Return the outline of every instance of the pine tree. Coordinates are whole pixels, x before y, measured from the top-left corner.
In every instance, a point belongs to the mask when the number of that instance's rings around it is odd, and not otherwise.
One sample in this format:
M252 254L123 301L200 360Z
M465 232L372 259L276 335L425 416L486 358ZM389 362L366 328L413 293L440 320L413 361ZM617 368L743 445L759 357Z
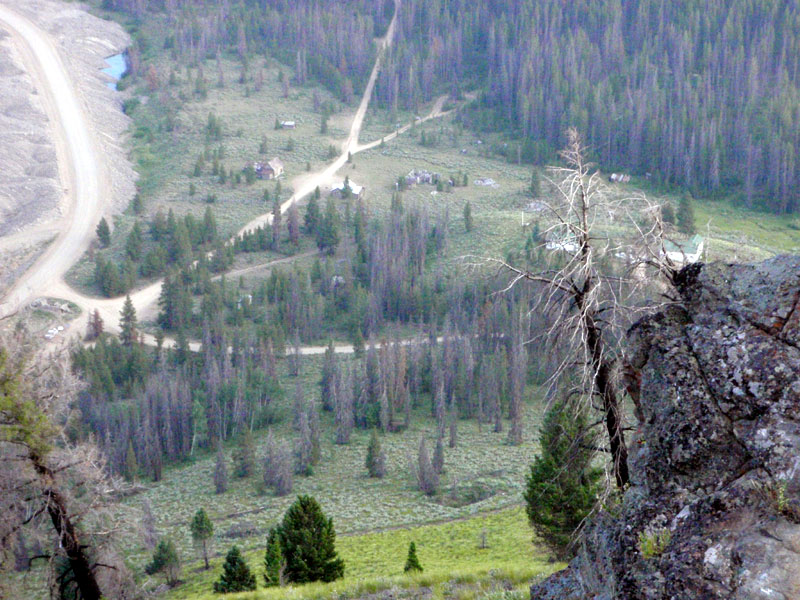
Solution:
M385 465L386 459L376 430L373 429L367 450L365 465L370 477L375 478L383 478L386 470Z
M126 255L133 261L139 261L141 258L143 240L142 239L142 232L138 221L136 221L128 235L126 242Z
M287 511L279 530L280 543L286 563L285 575L288 582L295 583L305 583L315 581L330 582L342 577L344 573L344 563L335 550L335 532L332 519L326 518L318 502L311 496L301 495Z
M208 557L208 540L212 538L214 529L212 523L204 509L200 508L195 515L190 525L190 529L193 541L195 545L201 548L206 570L210 569Z
M214 482L216 494L221 494L228 490L228 473L223 450L221 444L220 445L217 452L214 473Z
M180 575L180 561L175 546L171 540L167 540L161 539L154 552L152 561L145 568L146 573L152 575L158 573L164 573L168 585L173 586L178 583Z
M676 217L678 230L687 235L692 235L696 233L695 220L694 212L692 203L689 197L685 195L683 195L680 200Z
M96 228L96 234L100 243L101 247L105 248L109 246L110 242L110 229L108 223L104 217L102 217Z
M249 477L255 473L255 447L250 429L246 428L244 432L239 439L239 446L235 449L233 454L234 470L234 475L239 478L245 478Z
M320 382L322 406L324 410L329 411L333 410L334 406L334 387L339 371L337 359L335 353L335 347L331 339L325 351Z
M281 207L279 195L276 191L273 201L272 216L272 249L276 250L278 247L280 239L281 223Z
M285 563L280 544L280 540L277 528L274 527L270 529L267 540L264 562L265 569L264 574L265 587L273 587L283 585L283 576L285 568Z
M120 340L123 346L131 346L138 340L137 323L137 318L135 309L131 300L130 295L127 295L121 312L120 329Z
M540 455L536 457L528 475L525 496L528 519L537 534L558 558L567 558L570 553L570 543L573 535L594 506L599 489L602 471L592 466L595 451L590 449L594 446L594 435L589 432L587 408L584 404L576 405L572 402L557 399L546 412L540 432Z
M469 202L466 202L464 207L463 214L465 226L465 230L468 232L472 231L474 224L473 222L471 206Z
M304 230L307 235L316 235L321 221L321 217L317 193L311 195L311 196L306 207L306 212L304 216Z
M237 546L233 546L227 554L222 573L219 580L213 584L213 588L216 593L227 593L247 591L251 591L256 589L256 580L242 556Z
M421 573L423 569L417 556L415 542L412 541L409 546L407 558L404 568L404 573L415 572Z
M319 250L329 255L333 255L339 242L339 215L332 197L329 196L326 203L325 213L324 213L321 224L317 232L317 243Z

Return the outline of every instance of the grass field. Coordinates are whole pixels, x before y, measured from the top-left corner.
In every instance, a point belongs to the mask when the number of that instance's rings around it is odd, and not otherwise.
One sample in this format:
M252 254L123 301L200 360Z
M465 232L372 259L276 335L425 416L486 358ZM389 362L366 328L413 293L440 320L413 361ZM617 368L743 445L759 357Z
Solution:
M432 597L465 598L483 597L498 592L513 590L525 591L533 578L549 573L563 566L549 561L532 542L524 511L520 508L512 508L485 515L438 524L398 530L339 536L335 545L346 566L345 578L332 584L311 584L302 586L267 589L260 589L256 592L234 595L229 598L267 600L283 598L353 598L391 588L420 590L429 587ZM219 577L221 560L217 560L209 571L194 572L190 582L173 590L168 596L177 600L219 597L211 592L213 581ZM418 556L425 572L419 575L404 575L402 571L410 541L415 541ZM259 548L245 555L249 565L258 576L261 588L263 567L263 549Z
M425 437L431 452L435 441L435 423L428 408L420 408L413 414L411 427L403 433L382 435L382 444L387 456L387 476L381 480L368 478L364 466L369 433L356 430L349 445L333 444L334 430L331 414L324 413L322 418L321 461L310 477L295 476L293 493L285 497L259 494L256 486L260 474L247 479L231 479L230 489L220 496L214 493L212 477L215 456L209 453L198 456L191 464L173 466L165 470L163 480L157 483L144 482L148 490L125 501L135 518L144 497L150 501L159 535L172 539L185 559L195 557L187 525L194 513L203 506L215 524L215 550L221 556L234 542L249 550L262 547L265 534L282 516L297 494L308 493L316 497L328 515L333 517L339 534L348 534L458 519L520 505L528 465L536 451L536 439L543 406L539 389L529 385L527 395L524 443L518 446L506 445L506 432L495 433L486 425L479 431L475 421L460 421L457 448L445 448L445 473L442 477L440 495L432 498L425 497L412 481L408 467L409 456L415 460L420 437ZM293 439L290 411L294 393L295 379L285 374L281 380L287 395L276 411L279 420L272 428L277 439ZM301 376L306 398L317 397L321 358L305 356ZM142 568L150 558L137 531L125 536L125 550L132 565ZM256 433L257 457L263 456L266 431ZM531 531L524 526L526 539L530 539Z

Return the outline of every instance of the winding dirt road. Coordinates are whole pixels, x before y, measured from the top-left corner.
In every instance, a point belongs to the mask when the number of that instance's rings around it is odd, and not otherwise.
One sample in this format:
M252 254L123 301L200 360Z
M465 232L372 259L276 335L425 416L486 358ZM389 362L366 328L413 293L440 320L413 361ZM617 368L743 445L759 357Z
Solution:
M0 25L14 36L25 56L26 67L46 97L48 113L54 125L59 165L67 194L65 228L48 250L17 282L0 304L0 318L14 313L36 296L49 296L71 301L86 313L97 310L104 322L106 331L118 332L120 311L125 298L94 298L73 289L63 280L67 270L79 260L93 238L95 225L103 211L101 191L106 183L102 155L97 152L91 136L91 123L84 111L54 44L47 33L0 3ZM281 212L286 212L293 203L336 181L336 173L344 166L349 156L377 147L380 143L394 138L411 128L411 123L382 138L363 145L358 141L384 56L394 37L401 0L395 0L395 14L384 37L378 41L379 48L377 58L347 137L342 143L339 157L319 171L302 175L292 180L293 194L281 206ZM140 321L154 320L162 284L161 279L130 294ZM239 235L272 223L272 214L267 213L251 221L240 230ZM437 100L430 113L420 122L446 115L442 110L446 95ZM297 257L290 257L226 274L230 276L287 262ZM308 346L301 348L302 355L324 354L325 346ZM336 353L353 353L353 347L349 345L336 346ZM155 337L145 334L144 343L155 346ZM194 342L189 345L195 351L200 345ZM175 342L167 338L165 345L170 346Z
M91 122L72 83L68 72L51 37L27 19L0 3L0 27L9 32L24 61L25 68L35 82L53 129L60 177L66 198L62 201L62 221L57 238L11 288L0 304L0 318L15 312L33 298L44 295L53 295L53 283L61 281L69 268L79 260L91 241L103 207L100 189L105 189L106 172L92 136Z

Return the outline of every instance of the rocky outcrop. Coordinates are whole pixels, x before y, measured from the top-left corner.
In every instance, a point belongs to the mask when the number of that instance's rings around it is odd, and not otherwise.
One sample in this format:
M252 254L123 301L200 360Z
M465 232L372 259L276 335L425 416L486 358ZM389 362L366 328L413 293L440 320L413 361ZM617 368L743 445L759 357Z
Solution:
M616 506L609 506L589 525L579 554L564 571L530 589L533 600L698 599L791 600L800 598L800 257L783 256L756 265L688 265L676 281L682 303L641 321L629 331L627 363L640 405L638 429L629 443L632 485Z

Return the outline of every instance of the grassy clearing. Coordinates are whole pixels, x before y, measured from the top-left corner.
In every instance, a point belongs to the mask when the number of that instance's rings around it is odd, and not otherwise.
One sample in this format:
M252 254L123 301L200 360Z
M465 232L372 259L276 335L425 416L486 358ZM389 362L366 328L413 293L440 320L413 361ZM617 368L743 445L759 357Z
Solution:
M282 598L303 598L312 599L356 597L392 588L407 589L431 588L431 595L442 597L466 597L467 593L484 595L494 588L525 587L532 578L554 571L564 565L549 562L542 550L531 542L531 534L523 509L518 507L504 510L495 513L446 523L364 534L339 536L337 548L346 565L345 578L331 584L313 584L275 589L261 589L257 592L235 595L230 598L267 600ZM175 599L215 598L210 587L221 571L221 560L216 560L209 572L193 573L190 583L178 587L168 595ZM402 571L410 541L415 541L424 573L417 575L404 575ZM263 570L263 549L259 548L245 555L251 567L259 576Z
M467 517L520 505L526 472L531 458L537 450L536 441L543 405L539 389L531 385L527 392L524 444L517 446L506 445L507 432L495 433L485 425L480 432L474 421L459 421L457 448L445 448L445 473L442 477L440 497L428 498L419 491L409 475L408 464L409 455L415 460L420 437L424 436L432 450L435 438L435 423L428 408L419 408L413 416L411 428L405 432L381 436L387 458L387 475L383 480L368 479L364 464L369 432L355 431L349 445L335 445L332 415L325 413L322 417L322 459L311 477L296 477L293 493L283 498L259 494L256 489L257 476L247 479L232 479L230 489L220 496L214 493L212 477L215 457L210 453L198 456L189 464L173 466L165 470L163 480L157 483L144 482L148 489L139 495L126 499L125 503L135 514L146 497L152 504L158 534L173 539L185 561L195 556L187 524L199 507L205 508L215 525L214 549L220 558L234 542L248 550L261 548L266 531L280 519L297 494L306 493L314 495L334 521L339 535L394 527L406 527ZM287 395L276 408L277 422L272 427L277 439L292 440L295 435L291 425L290 407L293 401L295 378L285 375L281 380ZM301 379L306 398L317 397L321 357L305 357ZM141 570L150 557L137 531L124 538L125 552L133 566ZM266 431L256 432L257 456L263 456ZM380 571L371 571L372 575L387 575ZM229 461L233 445L227 448ZM530 539L530 531L524 530L526 539Z

